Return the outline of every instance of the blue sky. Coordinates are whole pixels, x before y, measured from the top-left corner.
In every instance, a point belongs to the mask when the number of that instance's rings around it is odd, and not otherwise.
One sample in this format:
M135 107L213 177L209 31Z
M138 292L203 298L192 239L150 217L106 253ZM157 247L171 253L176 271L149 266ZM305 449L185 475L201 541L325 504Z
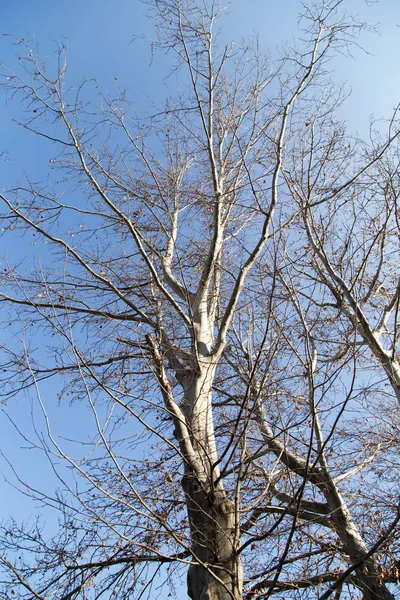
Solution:
M145 7L137 0L71 0L64 2L45 0L30 1L26 0L0 0L0 62L18 69L18 59L21 49L16 43L17 38L35 39L41 55L50 59L58 41L67 41L69 61L68 80L71 85L85 79L95 78L105 88L111 87L117 77L121 84L127 86L140 109L152 98L157 100L171 84L167 77L170 65L164 56L152 60L148 42L142 39L133 40L135 34L151 36L152 29L145 15ZM368 7L363 0L346 0L348 12L358 13L367 21L380 24L380 34L367 34L359 41L370 53L354 48L353 57L340 57L333 66L337 82L345 82L353 92L343 107L343 117L352 131L367 135L370 114L378 118L387 116L400 99L400 74L398 68L398 57L400 53L400 0L382 0ZM272 49L281 46L296 35L297 17L300 7L299 0L234 0L223 27L223 33L227 40L242 40L258 30L263 45ZM48 157L41 156L36 143L29 134L13 124L11 119L18 118L20 108L17 103L7 103L0 93L0 152L7 151L8 161L0 161L0 188L11 186L15 181L24 179L24 172L34 178L43 176L48 165ZM14 493L0 481L1 497L7 496L2 510L23 514L29 510L29 501L17 501ZM5 419L0 416L3 443L9 453L18 451L19 459L24 462L18 449L22 445ZM1 260L8 253L17 251L2 239L0 243ZM30 450L26 470L32 470L38 463Z
M39 53L51 61L57 42L66 40L68 44L68 82L75 85L83 79L96 78L102 87L110 87L117 76L122 85L126 85L139 108L149 103L149 99L157 99L171 83L168 79L168 63L164 57L156 57L152 63L149 44L140 38L133 42L134 34L152 36L152 26L146 18L146 7L138 0L117 0L111 3L105 0L72 0L66 3L43 0L33 3L26 0L17 0L13 3L2 0L0 4L0 62L18 68L18 56L22 50L8 34L27 40L34 39L39 46ZM352 130L366 136L370 114L378 118L388 115L400 96L400 84L396 58L400 53L400 3L396 0L381 0L369 7L364 0L346 0L345 4L349 13L359 13L364 20L379 24L379 34L365 34L360 43L368 50L369 54L355 48L352 57L341 57L333 66L338 81L347 83L347 88L353 92L344 107L343 115ZM260 34L262 45L271 48L281 47L297 35L297 17L301 4L299 0L287 0L281 3L270 0L234 0L223 26L225 39L240 41L256 31ZM8 151L10 161L6 165L0 162L0 186L14 183L21 173L39 168L37 155L31 152L33 142L32 137L12 126L9 118L18 117L19 104L10 103L6 110L1 97L0 124L1 151Z

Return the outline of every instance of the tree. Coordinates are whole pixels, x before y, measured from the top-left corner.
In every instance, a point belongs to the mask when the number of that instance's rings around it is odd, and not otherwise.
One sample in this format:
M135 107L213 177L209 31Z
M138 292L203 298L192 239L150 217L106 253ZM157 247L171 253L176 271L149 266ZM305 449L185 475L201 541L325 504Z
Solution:
M113 97L99 91L100 102L95 107L83 84L76 92L65 85L65 49L59 50L57 78L52 77L29 47L23 75L5 70L4 86L13 97L22 97L28 114L23 126L55 145L51 168L60 174L56 189L30 181L1 194L5 235L17 230L36 235L42 258L4 266L2 302L26 330L23 349L9 343L4 349L3 396L25 391L36 396L48 434L29 441L45 452L60 482L53 496L21 481L26 492L60 512L59 530L50 540L39 524L5 524L2 530L3 597L38 598L142 598L164 568L173 594L173 574L187 568L188 596L194 600L282 597L391 599L398 576L398 426L392 416L400 399L400 370L397 351L400 286L397 271L399 228L398 124L396 111L385 132L372 130L369 144L350 137L336 115L343 95L329 80L329 60L352 44L365 26L342 13L342 1L317 2L304 8L302 43L273 65L256 44L219 46L214 33L223 10L216 0L155 0L149 3L159 34L154 46L174 53L182 84L175 98L149 119L137 119L123 88ZM90 407L95 430L83 438L79 455L72 431L55 435L40 389L50 377L63 384L59 400ZM75 186L71 201L62 195L67 184Z

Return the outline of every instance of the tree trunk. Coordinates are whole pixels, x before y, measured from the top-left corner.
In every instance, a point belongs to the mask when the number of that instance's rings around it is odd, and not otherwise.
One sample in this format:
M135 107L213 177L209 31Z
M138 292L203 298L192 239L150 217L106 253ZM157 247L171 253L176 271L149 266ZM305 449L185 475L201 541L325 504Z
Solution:
M193 559L200 564L190 566L188 574L188 596L194 600L240 600L242 596L242 590L243 576L240 557L235 554L236 536L236 528L235 507L233 503L226 499L225 493L221 490L215 492L204 490L196 480L188 474L183 479L183 487L186 495L188 512L192 536Z
M182 480L191 532L193 559L196 564L190 566L187 580L189 597L193 600L240 600L242 596L243 575L240 557L236 554L238 525L235 504L228 499L219 475L218 459L211 406L213 377L215 373L216 363L207 357L203 356L197 372L181 381L184 391L183 409L194 450L198 457L202 472L201 477L194 475L189 464L185 464L185 474Z

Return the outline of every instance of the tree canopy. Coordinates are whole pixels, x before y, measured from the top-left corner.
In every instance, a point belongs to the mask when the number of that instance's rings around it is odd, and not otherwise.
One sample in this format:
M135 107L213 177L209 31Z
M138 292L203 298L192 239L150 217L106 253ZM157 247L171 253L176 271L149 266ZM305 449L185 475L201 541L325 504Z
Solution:
M36 245L25 259L11 253L3 260L1 298L6 333L2 351L2 397L10 403L22 393L33 402L31 435L12 424L30 447L41 450L58 482L55 491L13 473L22 491L59 516L51 532L40 521L4 522L0 531L1 598L82 599L174 596L177 583L187 572L187 594L194 600L236 600L258 598L333 598L394 599L399 575L398 413L400 397L399 310L399 125L397 108L384 124L372 125L368 142L348 133L339 113L345 92L330 77L333 58L350 50L368 26L346 12L343 0L304 4L299 41L274 60L255 40L225 45L220 29L225 10L218 0L148 0L147 5L157 33L152 49L172 55L177 94L144 116L137 113L119 80L111 94L92 81L71 87L66 78L66 48L58 48L56 76L27 43L17 71L4 66L2 84L10 99L23 104L22 126L52 146L47 182L30 179L0 192L4 240L34 235ZM52 422L56 404L65 412L65 422ZM23 330L23 343L12 336Z

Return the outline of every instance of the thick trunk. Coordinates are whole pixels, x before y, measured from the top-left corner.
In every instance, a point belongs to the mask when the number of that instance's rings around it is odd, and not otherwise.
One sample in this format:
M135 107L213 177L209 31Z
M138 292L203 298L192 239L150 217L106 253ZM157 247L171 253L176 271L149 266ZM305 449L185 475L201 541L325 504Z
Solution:
M223 491L215 492L204 490L194 478L187 474L182 481L187 500L187 507L190 523L192 538L193 560L200 563L190 567L188 574L188 596L194 600L240 600L242 596L242 589L243 577L240 558L235 553L236 541L236 527L235 506L227 500Z
M205 357L197 370L179 370L176 375L184 390L184 396L181 409L175 402L157 345L149 334L146 339L152 353L165 405L175 424L175 435L179 443L184 459L184 468L185 472L182 483L185 494L190 527L193 562L188 571L188 595L194 600L240 600L242 596L242 586L243 578L240 558L236 552L238 538L237 515L236 506L228 500L220 476L211 405L212 385L216 363Z
M228 499L222 483L219 479L218 457L215 438L211 403L212 385L216 364L204 356L199 372L182 381L184 392L183 408L192 444L197 455L202 472L200 477L192 472L189 464L185 465L185 473L182 483L185 494L191 533L193 558L194 564L190 566L188 573L188 596L194 600L240 600L242 596L242 586L243 578L240 557L236 555L237 541L237 519L235 505Z
M232 580L224 577L223 583L221 583L215 579L215 577L202 567L198 566L191 566L188 573L188 596L193 600L240 600L242 597L241 591L237 587Z

